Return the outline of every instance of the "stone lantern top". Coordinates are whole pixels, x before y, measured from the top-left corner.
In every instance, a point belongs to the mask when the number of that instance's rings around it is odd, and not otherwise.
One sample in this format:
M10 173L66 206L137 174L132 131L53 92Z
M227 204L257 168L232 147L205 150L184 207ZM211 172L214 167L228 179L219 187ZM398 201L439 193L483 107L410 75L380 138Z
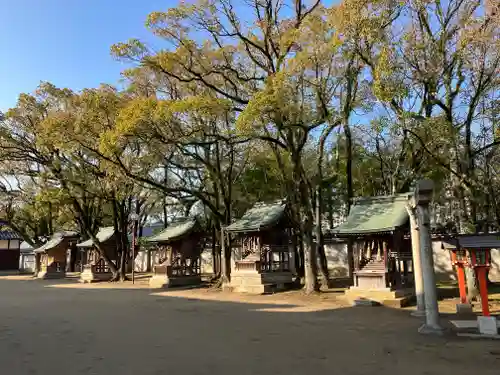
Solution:
M427 204L431 203L434 186L434 181L427 179L423 179L425 180L420 180L416 182L415 189L415 194L414 198L417 205L423 204Z

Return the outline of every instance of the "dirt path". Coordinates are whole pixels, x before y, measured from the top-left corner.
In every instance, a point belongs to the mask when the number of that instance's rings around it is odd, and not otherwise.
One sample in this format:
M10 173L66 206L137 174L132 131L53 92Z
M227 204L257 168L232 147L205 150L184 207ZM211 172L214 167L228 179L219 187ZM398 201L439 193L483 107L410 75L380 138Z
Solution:
M10 280L2 278L0 282L0 361L4 374L101 374L105 375L194 374L242 375L249 374L374 374L379 372L413 374L499 374L500 346L497 341L472 341L450 337L438 338L420 336L417 332L420 321L409 316L407 311L378 307L350 307L334 295L321 299L286 293L274 296L246 297L201 290L190 290L154 293L145 286L111 285L88 286L69 283L32 280Z

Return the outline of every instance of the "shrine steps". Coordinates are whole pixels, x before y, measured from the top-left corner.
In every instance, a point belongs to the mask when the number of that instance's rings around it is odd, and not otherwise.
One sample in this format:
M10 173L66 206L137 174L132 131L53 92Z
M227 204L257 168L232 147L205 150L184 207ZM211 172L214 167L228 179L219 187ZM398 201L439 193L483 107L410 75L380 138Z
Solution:
M376 272L385 273L385 266L384 262L380 260L376 260L376 258L372 258L369 262L364 265L361 270L357 271L359 273L367 273Z

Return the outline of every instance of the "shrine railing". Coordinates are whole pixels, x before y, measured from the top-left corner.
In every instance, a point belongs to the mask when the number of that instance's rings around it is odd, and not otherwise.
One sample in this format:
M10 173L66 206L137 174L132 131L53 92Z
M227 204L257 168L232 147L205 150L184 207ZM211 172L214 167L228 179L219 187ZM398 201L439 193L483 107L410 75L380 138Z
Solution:
M201 275L201 265L199 260L191 265L185 264L180 264L168 265L162 264L153 266L153 271L155 275L167 275L170 277L196 276Z
M105 273L110 272L110 270L103 259L101 259L96 264L92 266L92 271L95 273Z
M201 268L199 262L194 263L196 264L190 265L175 265L169 266L170 269L169 276L181 277L186 276L197 276L201 274Z
M249 261L241 260L235 262L235 270L238 271L253 271L260 272L261 268L261 262L259 261Z
M263 248L263 250L260 256L260 260L250 260L245 258L240 260L235 261L235 271L255 271L260 273L265 272L287 272L291 270L289 249L288 245L271 245Z

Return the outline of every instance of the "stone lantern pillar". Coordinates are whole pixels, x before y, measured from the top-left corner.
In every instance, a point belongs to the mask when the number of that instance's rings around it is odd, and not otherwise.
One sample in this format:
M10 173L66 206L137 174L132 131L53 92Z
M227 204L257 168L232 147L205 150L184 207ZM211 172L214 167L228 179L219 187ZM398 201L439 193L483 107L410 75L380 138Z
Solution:
M436 286L430 228L429 205L431 201L434 185L432 180L422 180L417 182L415 194L415 201L417 214L417 218L420 237L420 251L424 289L424 293L426 317L425 324L419 328L419 333L430 334L442 334L443 330L439 323L439 316Z
M421 317L425 316L425 303L424 286L422 270L422 266L420 248L420 233L418 225L416 207L417 207L415 195L412 195L409 200L406 208L409 216L411 235L414 280L417 305L417 310L412 313L413 316Z

